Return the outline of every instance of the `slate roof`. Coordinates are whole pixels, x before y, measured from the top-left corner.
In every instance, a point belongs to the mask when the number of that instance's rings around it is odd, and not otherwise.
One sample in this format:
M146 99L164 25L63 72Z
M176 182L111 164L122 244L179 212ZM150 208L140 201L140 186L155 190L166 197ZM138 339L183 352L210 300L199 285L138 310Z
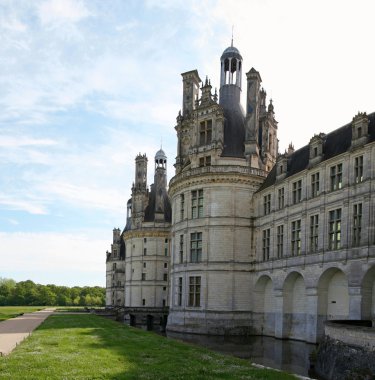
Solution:
M164 221L167 222L171 222L171 217L172 213L170 201L167 193L166 189L160 189L157 191L161 191L162 194L161 194L164 200L164 210L155 210L156 196L156 191L155 186L152 186L149 195L149 200L148 205L145 210L144 222L153 222L155 219L155 212L163 212L164 214Z
M245 133L244 118L243 113L240 107L234 108L226 108L225 106L224 111L224 148L222 154L223 157L235 157L244 158L244 147Z
M349 150L351 146L352 134L352 124L349 123L344 126L335 130L328 134L323 139L323 158L321 162L341 154ZM288 158L287 171L286 178L294 175L308 168L309 162L309 144L292 153ZM275 184L276 180L276 164L274 166L261 186L258 190L258 192L263 190ZM368 142L372 142L375 141L375 112L368 115L369 123L368 130L369 134L369 138Z

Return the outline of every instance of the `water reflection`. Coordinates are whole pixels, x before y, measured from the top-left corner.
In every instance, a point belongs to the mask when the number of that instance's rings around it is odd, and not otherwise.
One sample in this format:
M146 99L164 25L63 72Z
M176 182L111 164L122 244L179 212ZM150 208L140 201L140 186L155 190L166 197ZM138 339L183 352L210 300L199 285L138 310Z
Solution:
M297 341L276 339L271 337L253 336L249 337L231 336L215 336L197 335L168 332L167 336L171 338L179 339L206 347L215 351L245 359L249 359L252 362L304 376L308 376L310 365L309 355L316 347L316 345Z

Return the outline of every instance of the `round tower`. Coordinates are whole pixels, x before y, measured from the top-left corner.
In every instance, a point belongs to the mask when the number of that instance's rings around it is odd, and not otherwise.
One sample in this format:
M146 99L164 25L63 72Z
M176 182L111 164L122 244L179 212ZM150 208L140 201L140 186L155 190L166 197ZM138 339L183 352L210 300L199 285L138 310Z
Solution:
M223 52L220 60L221 74L220 101L219 105L210 96L210 83L207 79L201 90L201 98L197 99L194 118L189 119L179 118L176 130L178 134L185 133L183 142L186 147L183 158L184 166L180 169L176 164L176 174L169 183L169 193L172 203L172 225L171 229L172 245L170 295L170 305L167 329L171 331L210 334L244 334L251 331L251 279L249 275L255 255L252 246L252 221L254 213L251 203L252 196L264 179L264 173L248 166L244 153L244 112L240 105L242 64L242 58L238 50L232 45Z

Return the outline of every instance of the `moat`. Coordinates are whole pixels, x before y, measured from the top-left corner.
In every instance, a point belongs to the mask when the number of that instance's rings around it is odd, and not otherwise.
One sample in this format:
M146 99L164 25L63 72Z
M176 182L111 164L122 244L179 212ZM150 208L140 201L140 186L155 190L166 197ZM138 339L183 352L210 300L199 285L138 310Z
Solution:
M249 360L254 363L269 367L304 376L309 376L310 364L310 354L317 346L314 344L293 340L282 340L270 337L258 336L243 337L239 336L214 336L174 333L168 332L167 337L178 339L203 346L215 351Z

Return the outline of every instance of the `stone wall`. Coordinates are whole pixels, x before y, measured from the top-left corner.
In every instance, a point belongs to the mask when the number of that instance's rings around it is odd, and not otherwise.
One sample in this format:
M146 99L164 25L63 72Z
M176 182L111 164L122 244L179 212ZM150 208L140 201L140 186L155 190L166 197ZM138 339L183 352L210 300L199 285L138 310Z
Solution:
M348 345L353 346L357 346L366 348L370 350L375 350L375 328L371 327L359 326L342 324L338 324L333 322L325 322L325 335L331 338L331 339L340 341Z
M315 372L321 379L332 380L370 380L375 378L375 351L360 347L347 345L343 342L326 337L320 344L317 353L315 367ZM371 338L374 339L374 334Z

